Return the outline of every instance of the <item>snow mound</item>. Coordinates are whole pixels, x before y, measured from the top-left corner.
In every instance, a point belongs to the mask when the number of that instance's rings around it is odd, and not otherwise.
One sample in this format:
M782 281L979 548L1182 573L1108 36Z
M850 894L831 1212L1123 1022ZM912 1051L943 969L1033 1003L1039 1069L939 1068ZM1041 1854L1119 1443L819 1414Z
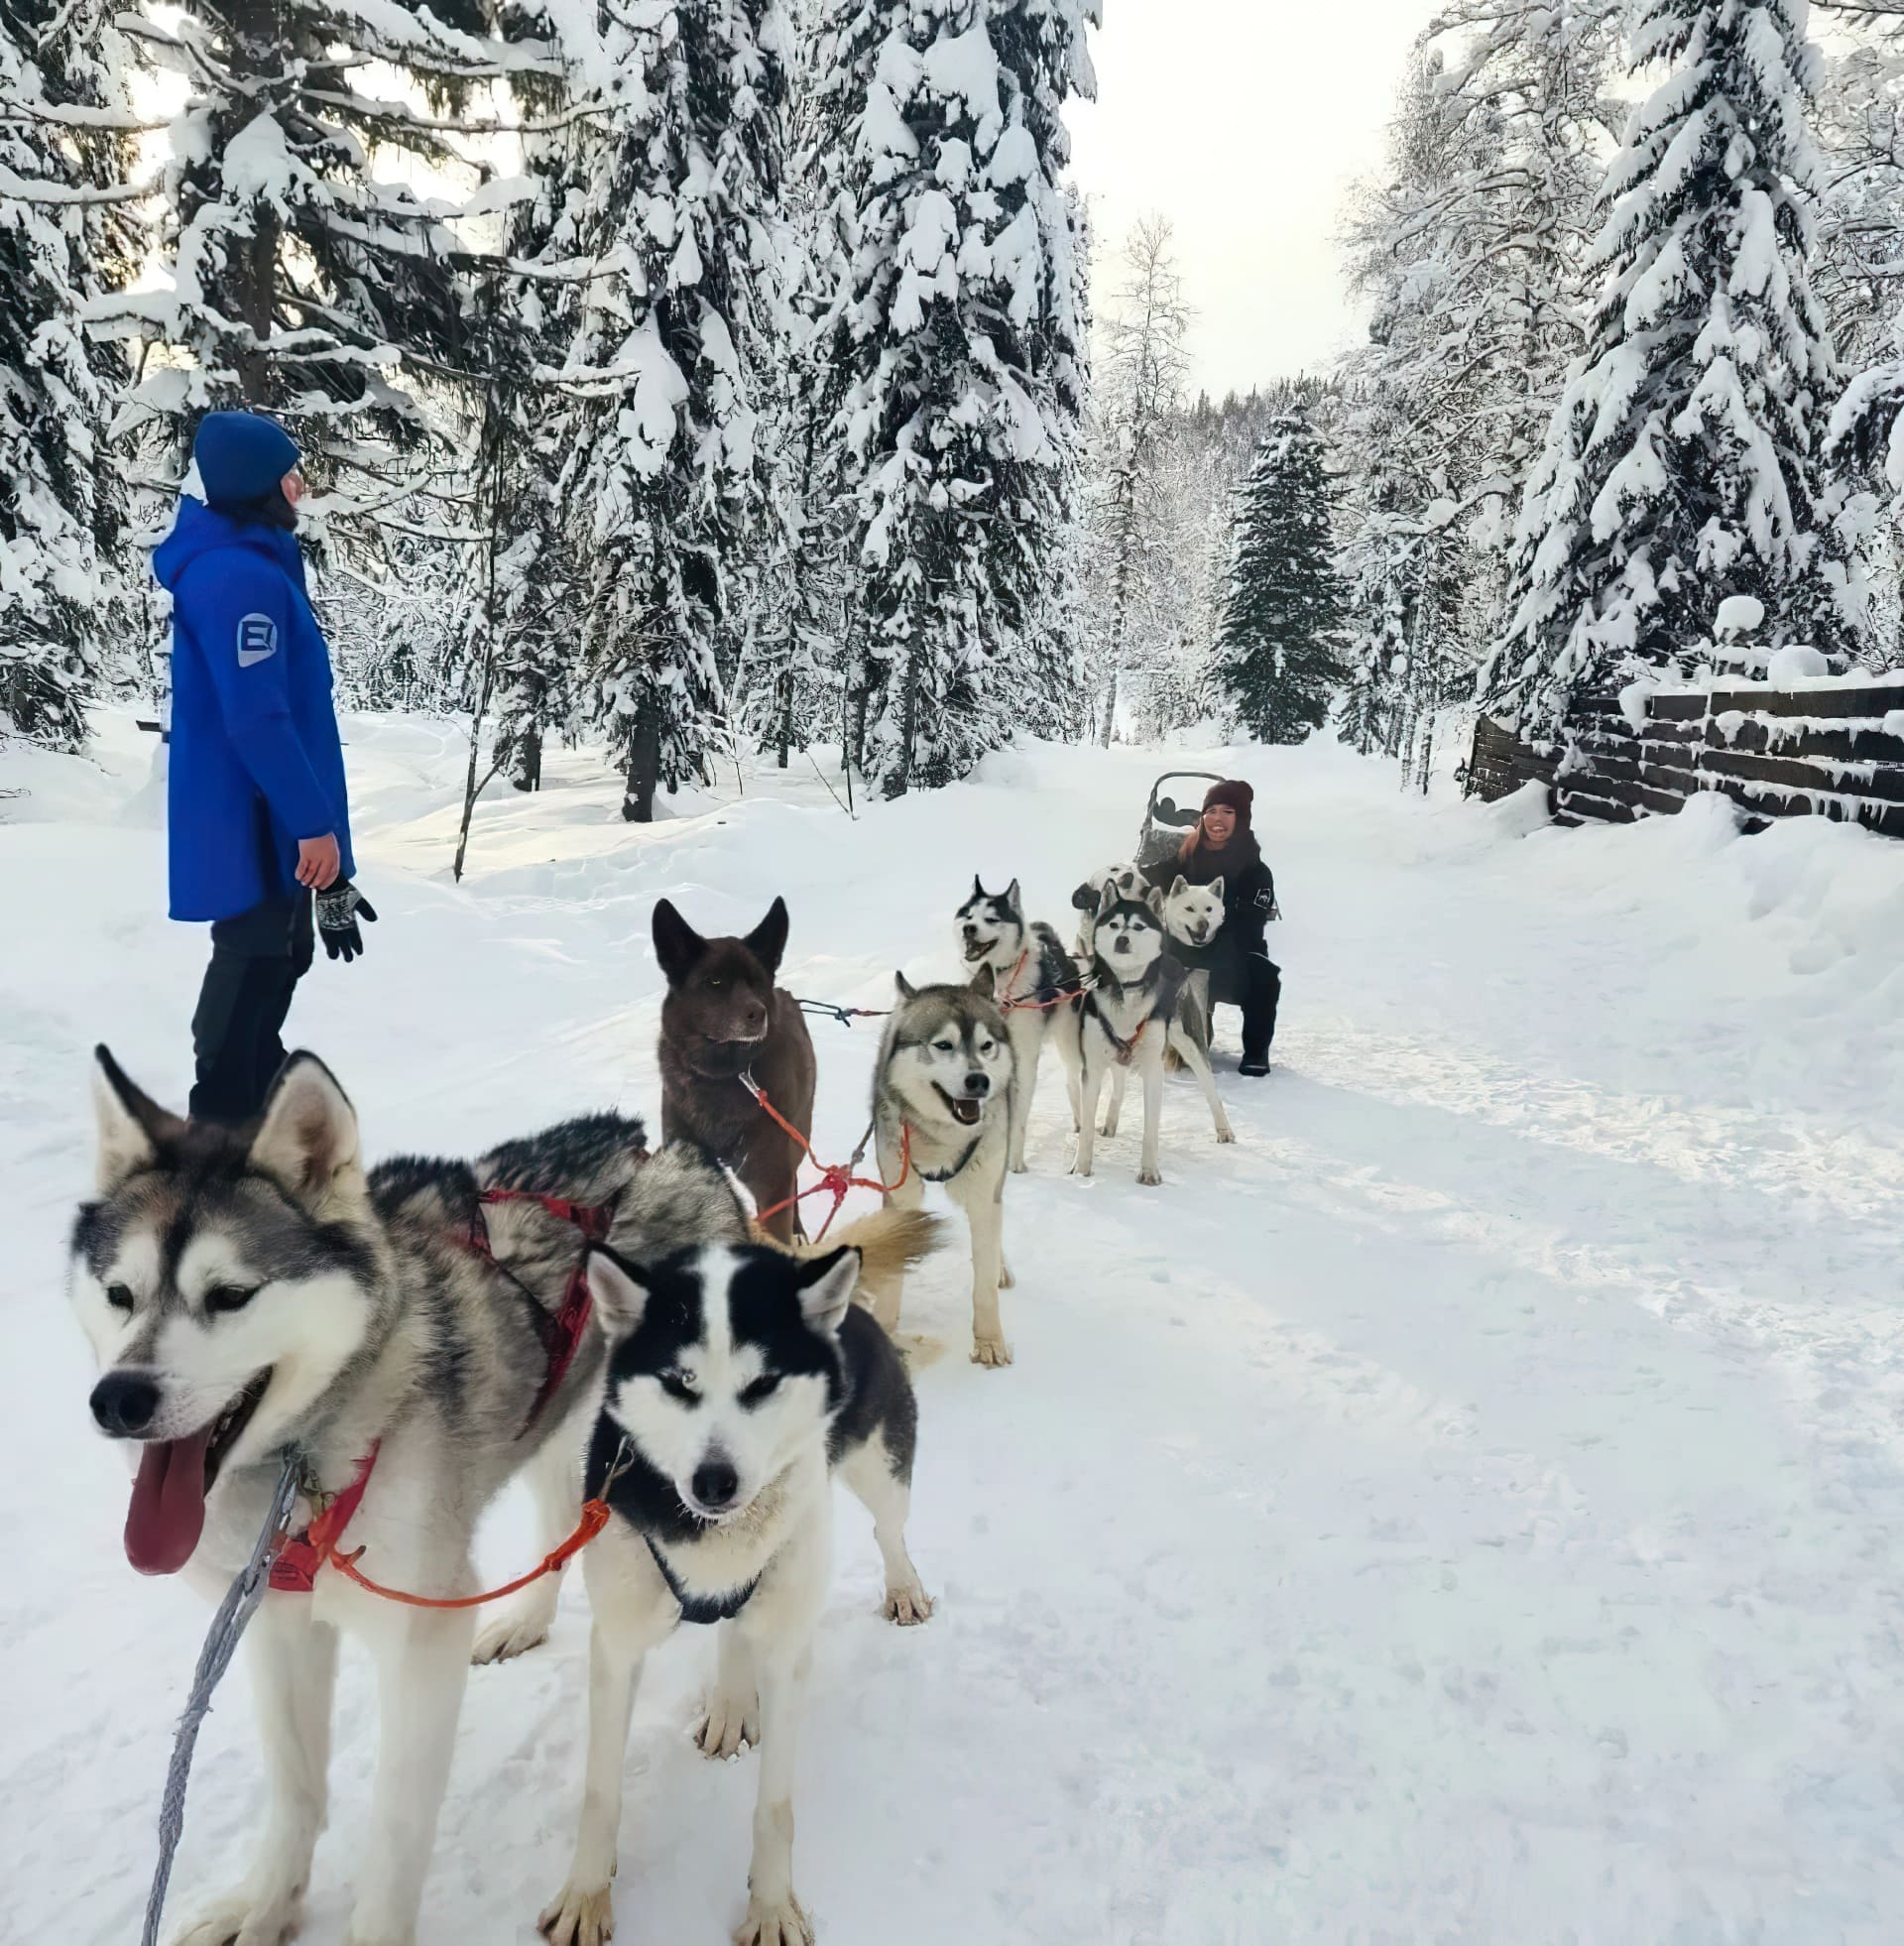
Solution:
M1816 649L1802 645L1787 645L1771 653L1767 667L1767 679L1774 688L1791 688L1807 682L1831 676L1832 670L1827 658Z

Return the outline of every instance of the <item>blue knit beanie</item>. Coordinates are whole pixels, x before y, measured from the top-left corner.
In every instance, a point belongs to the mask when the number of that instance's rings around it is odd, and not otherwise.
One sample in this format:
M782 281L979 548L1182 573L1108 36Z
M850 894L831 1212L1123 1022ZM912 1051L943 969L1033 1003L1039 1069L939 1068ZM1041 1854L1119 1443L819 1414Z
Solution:
M244 505L267 494L299 463L298 449L281 426L267 415L238 411L209 413L200 423L192 449L207 504L214 508Z

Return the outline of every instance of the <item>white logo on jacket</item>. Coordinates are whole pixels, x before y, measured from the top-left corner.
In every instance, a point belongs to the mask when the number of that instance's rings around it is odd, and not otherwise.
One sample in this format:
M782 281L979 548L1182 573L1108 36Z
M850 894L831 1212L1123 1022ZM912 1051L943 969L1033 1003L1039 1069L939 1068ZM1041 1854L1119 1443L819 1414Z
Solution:
M278 644L278 630L275 621L267 615L254 612L243 617L237 626L237 660L241 668L246 668L268 659L277 652Z

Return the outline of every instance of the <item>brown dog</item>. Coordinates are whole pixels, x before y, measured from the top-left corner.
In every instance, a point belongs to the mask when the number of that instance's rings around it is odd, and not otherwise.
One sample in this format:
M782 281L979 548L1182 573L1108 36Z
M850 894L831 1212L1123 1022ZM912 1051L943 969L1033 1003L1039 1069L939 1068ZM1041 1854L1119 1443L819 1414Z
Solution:
M695 1141L732 1169L765 1212L793 1194L802 1150L766 1115L739 1077L749 1074L792 1127L810 1132L815 1089L815 1062L811 1041L796 1002L774 984L790 926L786 906L777 897L765 919L746 937L705 938L693 930L667 899L657 902L653 918L654 947L669 987L660 1018L661 1116L663 1139ZM765 1227L782 1243L800 1233L795 1206L772 1215Z

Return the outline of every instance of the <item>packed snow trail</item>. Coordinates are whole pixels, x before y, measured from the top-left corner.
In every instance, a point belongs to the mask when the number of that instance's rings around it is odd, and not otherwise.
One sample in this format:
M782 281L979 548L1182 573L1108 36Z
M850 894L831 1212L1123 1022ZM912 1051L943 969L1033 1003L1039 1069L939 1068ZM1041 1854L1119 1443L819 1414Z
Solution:
M315 968L292 1021L355 1095L370 1152L464 1152L593 1105L658 1111L650 910L666 893L703 930L746 929L783 892L793 912L786 982L795 992L881 1008L892 974L952 976L950 916L978 871L1068 930L1070 886L1130 848L1150 776L1178 765L1247 776L1287 918L1270 935L1286 979L1275 1075L1244 1083L1226 1011L1218 1071L1240 1143L1220 1150L1187 1076L1167 1089L1161 1190L1135 1185L1136 1114L1086 1183L1069 1178L1061 1079L1045 1074L1025 1176L1008 1189L1010 1372L973 1369L961 1238L909 1289L905 1329L928 1336L912 1550L941 1608L922 1631L885 1625L869 1524L848 1505L800 1767L796 1882L828 1945L1250 1946L1280 1940L1681 1941L1891 1939L1899 1897L1900 1250L1904 1217L1904 847L1807 819L1740 841L1713 803L1639 831L1525 832L1521 806L1425 805L1341 751L1001 754L965 787L844 816L810 769L766 771L649 830L619 824L615 780L570 756L538 796L484 801L462 890L445 880L465 746L451 725L359 718L349 726L366 885L383 915L361 964ZM182 1588L137 1580L120 1551L126 1474L85 1417L89 1368L60 1292L63 1231L91 1170L84 1049L101 1036L162 1100L182 1100L203 933L162 919L161 834L136 800L145 753L110 723L103 769L0 757L0 874L14 925L0 970L0 1144L16 1214L0 1273L5 1747L3 1939L120 1946L136 1933L169 1739L206 1614ZM425 1913L422 1946L523 1941L565 1869L581 1781L586 1607L575 1584L547 1648L473 1676ZM655 1659L637 1719L616 1898L622 1939L719 1946L742 1911L752 1777L694 1755L684 1729L711 1643L688 1629ZM174 1898L178 1917L244 1872L261 1779L240 1670L204 1732ZM341 1941L368 1808L376 1720L367 1666L346 1651L331 1785L304 1939ZM819 1155L842 1160L861 1132L876 1030L816 1020ZM528 1558L527 1510L509 1501L484 1538L486 1568Z

